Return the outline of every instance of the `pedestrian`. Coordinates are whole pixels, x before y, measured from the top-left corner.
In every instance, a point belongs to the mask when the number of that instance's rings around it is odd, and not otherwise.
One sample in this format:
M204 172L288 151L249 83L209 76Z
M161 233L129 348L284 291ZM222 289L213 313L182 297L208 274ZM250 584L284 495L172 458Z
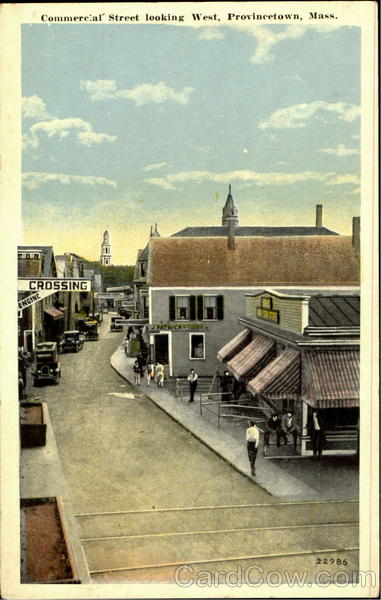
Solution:
M269 440L271 432L276 434L276 441L277 447L280 447L280 441L282 437L287 444L287 438L281 427L281 421L277 413L274 413L268 421L264 435L264 442L265 446L269 446Z
M141 368L138 361L136 360L134 363L133 367L134 377L134 381L135 385L140 385L141 373Z
M242 382L236 379L234 379L233 386L233 393L234 403L238 403L241 396L245 389L245 384Z
M252 477L256 475L255 464L258 452L260 437L260 433L255 421L249 421L247 430L246 431L246 436L248 456L250 464Z
M297 437L299 432L299 428L296 422L294 414L292 410L288 410L286 414L282 416L281 423L281 428L285 435L286 439L285 443L287 444L287 437L289 433L293 436L294 448L296 451L297 443Z
M223 375L221 378L221 386L222 392L221 401L225 401L227 402L231 401L232 397L231 391L232 389L232 378L228 370L225 370Z
M142 352L139 352L137 356L137 360L142 370L143 370L146 363L146 361Z
M190 403L194 401L194 395L196 391L198 382L198 376L194 369L192 368L187 378L189 382L190 395L189 402Z
M313 455L313 459L321 458L323 449L323 445L325 440L325 424L323 419L318 409L314 408L308 420L307 425L307 431L310 436L312 445Z
M150 386L151 381L154 377L154 366L150 361L147 363L146 370L146 380L147 386Z
M155 371L156 379L158 387L164 388L164 367L160 362L158 363L157 363Z

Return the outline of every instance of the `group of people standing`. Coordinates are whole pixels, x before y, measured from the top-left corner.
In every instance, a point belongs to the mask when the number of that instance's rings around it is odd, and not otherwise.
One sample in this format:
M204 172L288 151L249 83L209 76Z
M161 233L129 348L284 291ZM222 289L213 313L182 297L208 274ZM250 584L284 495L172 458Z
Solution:
M143 354L139 353L135 361L133 366L134 380L135 385L140 385L142 380L145 376L147 386L151 386L151 382L156 382L158 387L164 387L164 366L159 362L155 364L150 361L147 361Z
M271 434L275 434L277 448L281 446L281 440L286 446L288 442L288 435L292 435L294 448L295 450L297 446L297 439L300 433L294 414L292 410L288 410L281 418L276 412L268 419L264 432L264 446L268 447L270 443L270 438ZM321 458L325 441L325 423L318 409L313 410L307 421L307 432L310 437L313 455L313 459ZM260 439L260 431L255 422L256 421L249 421L246 431L247 450L251 469L251 474L255 477L255 464L259 447Z

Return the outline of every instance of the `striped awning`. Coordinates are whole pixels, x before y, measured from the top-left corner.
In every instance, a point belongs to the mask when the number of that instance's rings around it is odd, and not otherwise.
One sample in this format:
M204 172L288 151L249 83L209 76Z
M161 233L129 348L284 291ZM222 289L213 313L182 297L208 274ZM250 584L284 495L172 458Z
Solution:
M218 351L217 358L221 361L225 361L230 360L237 354L246 346L249 341L251 337L251 329L246 328L241 331L223 347Z
M300 362L300 352L291 348L287 348L270 363L255 377L248 383L248 390L254 394L262 394L272 398L294 398L300 396L301 383Z
M233 358L227 362L227 369L233 374L236 379L242 379L253 376L266 366L272 359L275 353L275 345L274 341L260 334L254 334L251 342L245 346L243 350Z
M308 404L321 408L350 408L359 406L359 388L360 360L359 351L351 350L332 350L328 351L323 351L306 353L307 381L307 391L305 399Z

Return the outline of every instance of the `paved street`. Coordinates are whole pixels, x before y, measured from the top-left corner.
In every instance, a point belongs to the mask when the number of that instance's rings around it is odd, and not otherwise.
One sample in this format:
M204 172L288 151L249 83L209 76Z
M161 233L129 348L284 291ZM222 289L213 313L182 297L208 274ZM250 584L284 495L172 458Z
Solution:
M327 551L329 558L347 560L349 570L355 569L357 562L357 502L282 503L221 459L144 395L145 389L134 388L114 371L110 364L110 358L120 344L124 334L109 332L106 318L98 342L87 342L81 352L61 355L62 375L59 385L31 389L29 396L46 400L65 482L62 494L70 497L70 508L75 516L73 522L80 535L92 581L173 581L174 567L185 563L203 568L231 570L237 564L247 565L256 558L265 570L304 567L310 575L316 571L315 557ZM31 449L23 451L22 494L34 495L42 488L35 478L52 478L49 467L50 449ZM38 467L38 456L45 459L44 467ZM286 556L291 553L293 557L290 563Z

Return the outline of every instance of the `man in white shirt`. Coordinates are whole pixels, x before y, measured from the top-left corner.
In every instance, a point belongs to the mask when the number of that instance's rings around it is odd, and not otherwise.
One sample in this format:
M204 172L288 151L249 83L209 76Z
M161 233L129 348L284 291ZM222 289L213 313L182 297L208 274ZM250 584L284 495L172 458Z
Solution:
M251 470L252 477L256 474L255 468L255 464L258 451L260 438L260 434L259 430L254 421L249 421L248 427L246 431L246 437L248 454Z
M194 395L196 391L197 387L198 380L198 376L194 369L192 368L187 378L189 382L190 392L190 397L189 402L193 402L194 400Z

